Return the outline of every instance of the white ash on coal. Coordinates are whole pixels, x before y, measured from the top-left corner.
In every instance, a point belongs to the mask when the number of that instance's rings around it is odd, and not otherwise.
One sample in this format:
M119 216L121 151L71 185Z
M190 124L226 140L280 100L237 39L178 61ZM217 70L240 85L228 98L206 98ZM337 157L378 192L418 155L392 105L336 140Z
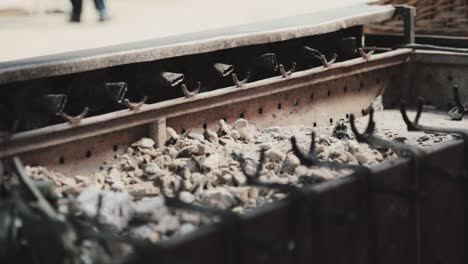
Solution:
M89 175L65 175L51 171L43 167L26 167L26 173L38 181L53 183L55 187L54 199L59 199L60 212L65 215L80 215L89 221L88 225L95 230L101 230L153 243L176 236L185 235L218 220L199 213L177 210L166 206L162 194L178 197L183 203L208 206L241 214L256 207L285 198L287 195L276 190L249 185L246 176L256 174L259 181L294 185L299 187L311 185L349 175L351 170L302 165L300 160L292 150L291 138L294 137L300 151L307 153L311 144L311 135L316 132L314 152L315 157L321 161L333 162L342 164L372 166L398 157L391 149L377 149L354 140L348 123L341 119L335 126L315 128L305 126L271 127L260 130L243 118L231 124L220 119L218 128L207 128L200 134L189 131L179 136L173 128L167 127L167 145L156 149L153 139L143 138L134 143L122 155L117 155L111 160L103 163L99 170ZM447 135L421 134L416 138L396 130L388 130L384 129L375 131L377 135L390 140L406 140L417 145L436 143L451 138ZM113 254L109 254L99 242L92 240L85 240L80 245L81 258L89 263L112 258ZM264 153L263 169L257 174L261 149ZM119 245L117 252L131 253L131 249ZM358 122L358 126L367 124L365 122Z
M41 167L28 168L30 174L35 178L50 180L58 186L59 195L66 193L78 195L88 186L94 186L104 192L112 192L127 193L130 197L135 198L159 196L161 192L160 186L167 195L174 195L176 189L181 191L179 198L185 202L212 206L241 213L246 210L286 197L276 191L248 185L240 164L239 156L246 160L245 169L249 174L254 174L258 163L259 149L265 149L265 159L264 170L260 173L259 180L300 186L317 183L317 179L330 180L350 174L349 170L334 170L326 168L303 166L291 150L291 137L295 137L301 150L308 150L311 139L312 127L304 126L274 127L259 129L244 119L238 119L232 125L220 119L218 128L206 128L202 134L190 132L179 135L171 128L167 128L168 141L165 147L155 148L153 139L143 138L131 145L124 153L103 164L98 171L88 176L79 175L69 178ZM396 155L390 150L383 151L372 148L365 144L359 143L349 137L336 138L328 132L316 137L315 153L321 161L331 161L347 164L371 166L390 159L395 159ZM341 135L345 132L346 126L343 121L339 125ZM154 183L160 180L161 186Z

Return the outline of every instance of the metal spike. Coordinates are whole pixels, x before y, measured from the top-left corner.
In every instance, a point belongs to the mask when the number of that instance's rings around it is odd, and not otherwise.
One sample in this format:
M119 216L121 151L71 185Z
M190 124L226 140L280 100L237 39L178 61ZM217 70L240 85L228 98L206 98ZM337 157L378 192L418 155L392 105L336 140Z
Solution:
M75 116L71 116L65 113L61 113L60 116L67 121L73 126L76 126L80 124L83 118L85 118L89 111L89 107L85 107L81 113L79 115Z
M197 82L197 88L195 90L191 91L188 90L186 85L184 84L181 85L182 90L186 98L190 98L195 96L199 92L201 87L201 83L199 82Z
M140 101L136 103L132 102L131 103L129 99L125 99L124 98L123 103L129 110L134 111L139 111L142 106L144 105L148 98L149 97L145 96Z

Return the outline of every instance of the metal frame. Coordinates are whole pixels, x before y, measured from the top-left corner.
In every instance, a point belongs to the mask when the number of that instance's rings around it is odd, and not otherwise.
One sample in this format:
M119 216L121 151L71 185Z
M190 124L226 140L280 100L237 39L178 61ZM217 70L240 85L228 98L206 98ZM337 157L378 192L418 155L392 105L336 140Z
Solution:
M275 122L290 122L290 116L295 116L298 123L305 117L321 124L328 124L330 119L344 118L350 112L359 113L366 108L369 101L378 94L391 78L389 68L398 71L398 67L406 62L411 54L411 50L400 50L381 54L375 54L367 60L360 58L334 64L331 68L317 68L295 73L287 78L277 77L246 84L244 88L230 87L200 94L191 98L181 98L143 106L137 111L125 110L83 119L79 125L62 124L12 135L0 139L0 159L19 154L33 164L49 165L61 171L66 166L59 166L61 157L65 156L65 160L73 160L77 165L80 161L99 162L98 153L108 153L101 157L109 157L113 152L111 147L117 143L119 149L125 146L118 142L129 142L145 135L153 137L159 142L164 141L165 125L178 129L193 127L201 130L203 124L211 125L224 117L231 119L237 118L242 114L253 120L260 127L270 125ZM253 115L261 104L265 106L262 116ZM334 80L340 80L341 84L337 83L336 88L329 87L327 83ZM90 149L93 154L93 159L85 158L84 153ZM318 107L326 107L328 112L309 111ZM344 107L338 109L330 103L334 102ZM148 124L156 124L156 128L148 129ZM75 170L84 166L72 165ZM309 94L308 99L304 98L305 91ZM92 143L100 142L100 146L96 147ZM369 76L370 80L364 80L364 76ZM198 113L195 119L192 113ZM376 72L382 72L376 77ZM270 119L264 118L270 114ZM302 109L298 116L298 109ZM36 155L39 151L43 155ZM148 130L155 134L150 135Z

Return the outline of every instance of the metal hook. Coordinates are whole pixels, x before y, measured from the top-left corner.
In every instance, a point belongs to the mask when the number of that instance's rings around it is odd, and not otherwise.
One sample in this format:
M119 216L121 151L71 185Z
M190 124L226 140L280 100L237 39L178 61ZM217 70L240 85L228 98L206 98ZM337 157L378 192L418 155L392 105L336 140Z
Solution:
M304 154L299 148L295 137L290 138L293 153L300 161L301 165L308 166L308 167L313 166L317 166L327 168L336 169L340 170L341 169L347 169L352 170L354 175L362 175L360 176L368 175L370 172L368 168L363 166L357 165L343 164L335 161L329 162L331 161L320 161L318 157L316 156L315 151L315 143L316 145L315 136L315 132L312 132L311 137L311 141L308 154Z
M419 124L419 120L422 113L423 108L424 104L424 99L420 96L417 100L417 110L415 118L413 122L411 122L407 114L406 109L406 103L402 100L400 107L400 112L404 121L407 126L407 130L410 131L418 131L422 130L422 128Z
M266 149L261 147L260 151L260 155L258 164L255 173L251 175L247 173L245 164L247 160L241 155L235 157L239 160L241 169L247 180L247 183L254 186L263 187L274 189L284 192L295 194L300 194L301 192L299 188L295 186L289 184L273 183L263 182L259 180L260 175L264 165L265 159L265 155Z
M122 103L126 94L128 89L127 84L128 83L122 82L117 82L115 83L105 83L104 85L107 99L112 101L113 102L118 103Z
M335 53L330 61L327 61L326 57L325 56L325 55L316 56L321 62L324 67L329 68L330 68L333 63L337 60L338 56L336 53Z
M80 124L83 118L85 118L89 111L89 107L85 107L81 113L79 115L75 116L71 116L65 113L61 113L60 116L61 117L67 121L73 126L76 126Z
M375 129L375 123L373 119L374 113L374 109L370 106L368 110L369 115L369 119L368 124L364 132L362 133L358 132L358 131L355 125L355 119L354 114L350 114L350 123L351 129L354 134L357 141L360 142L366 142L366 139L371 136Z
M300 160L301 165L308 166L312 166L320 164L318 159L315 155L315 132L311 132L311 142L308 154L307 155L303 153L302 152L298 147L296 138L294 136L290 139L294 155Z
M234 69L234 66L229 64L218 63L214 63L213 66L216 71L220 76L224 77L228 76L228 75L233 73Z
M148 98L147 96L144 96L140 102L136 103L130 102L130 100L129 99L125 99L123 100L123 104L131 111L139 111L142 106L144 105Z
M366 128L363 133L358 132L355 123L355 118L354 114L350 114L350 123L351 129L354 134L357 141L360 142L364 142L372 146L378 147L389 148L400 154L402 156L406 156L409 154L414 157L418 159L425 156L425 152L418 148L404 143L386 140L376 136L373 133L375 129L374 114L374 109L371 107L369 107L369 120ZM418 114L415 119L416 123L419 119Z
M463 119L463 117L467 110L463 104L461 102L459 94L459 87L457 86L453 86L453 95L456 106L449 111L449 115L452 121L453 120L459 121Z
M170 196L166 193L163 182L160 177L156 178L154 182L157 187L158 187L162 196L164 197L165 201L172 199L178 199L178 197L182 189L182 184L178 184L180 185L176 188L176 186L172 181L173 185L173 197Z
M56 220L60 219L54 208L50 204L40 191L33 183L26 174L24 167L20 159L16 155L13 159L13 163L14 173L18 179L22 186L24 186L27 191L31 193L36 200L40 209L51 219L55 219Z
M366 53L362 47L358 49L358 51L362 58L367 61L367 59L368 61L375 52L376 51L376 47L374 46L375 47L371 47L370 51Z
M247 72L246 75L246 77L241 81L240 82L236 74L234 73L231 75L234 83L236 87L240 88L244 86L248 81L250 77L251 73L249 72Z
M284 66L283 64L279 64L279 70L283 78L287 78L290 77L295 70L297 64L295 63L297 62L292 62L291 67L287 72L284 68Z
M197 88L195 90L191 91L188 90L186 85L185 84L181 84L181 87L183 92L185 96L185 98L190 98L195 96L199 92L201 87L201 83L199 82L197 82Z
M245 168L246 167L245 164L246 161L241 154L240 158L240 164L242 171L246 177L248 182L252 183L252 182L260 177L260 174L263 169L263 164L265 160L265 154L266 150L265 148L261 148L260 151L259 163L258 164L255 172L254 175L249 175L247 172Z
M423 108L424 104L424 98L419 97L417 101L417 111L415 119L413 122L411 122L406 112L406 105L403 101L400 106L400 112L404 121L407 126L408 131L419 131L441 133L452 134L454 133L459 134L463 137L468 141L468 130L464 129L450 128L435 127L422 125L419 124L419 119L422 113Z
M40 97L40 101L38 103L42 109L51 115L60 115L64 110L67 103L67 95L63 94L45 94Z

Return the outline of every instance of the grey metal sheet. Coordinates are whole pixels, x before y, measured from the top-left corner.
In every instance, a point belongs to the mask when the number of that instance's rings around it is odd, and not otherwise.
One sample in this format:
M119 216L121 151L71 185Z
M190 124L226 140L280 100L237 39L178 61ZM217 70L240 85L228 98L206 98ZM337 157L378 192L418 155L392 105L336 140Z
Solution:
M354 26L383 21L391 18L394 13L394 6L370 6L365 3L351 6L324 11L265 21L220 29L161 38L138 42L80 51L38 57L0 63L0 84L39 78L49 76L55 76L126 64L149 61L179 56L187 55L243 46L273 42L326 33Z

